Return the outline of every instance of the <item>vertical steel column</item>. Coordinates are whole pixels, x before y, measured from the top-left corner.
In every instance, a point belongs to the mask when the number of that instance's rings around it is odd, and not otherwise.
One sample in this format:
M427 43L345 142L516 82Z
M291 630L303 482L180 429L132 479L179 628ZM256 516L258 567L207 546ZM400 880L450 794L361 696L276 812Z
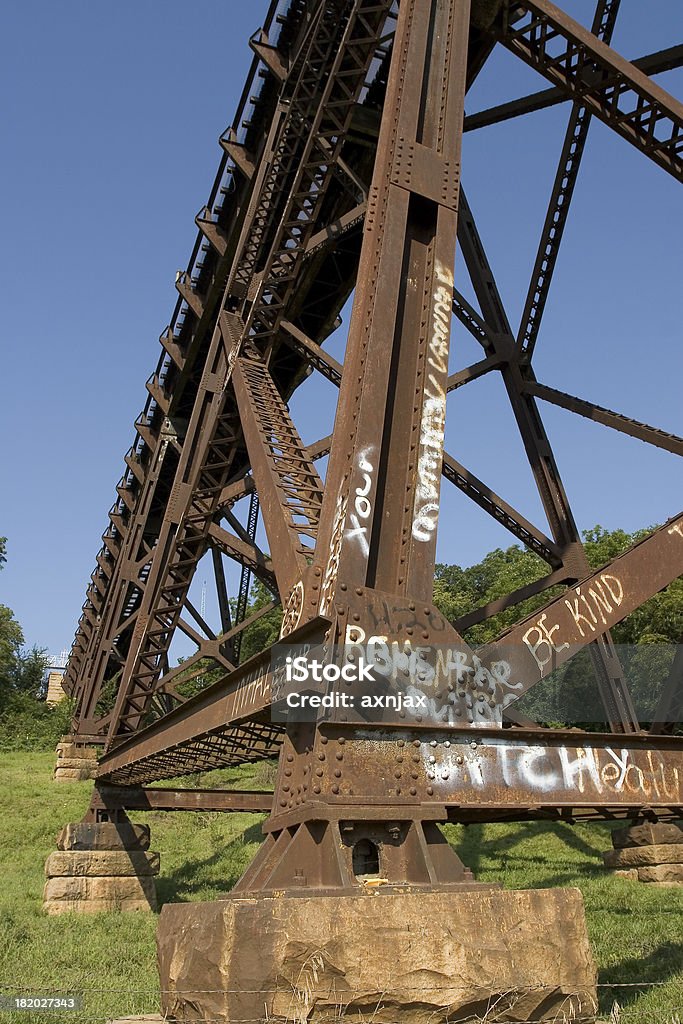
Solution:
M445 412L469 16L470 0L405 0L401 5L374 171L368 202L364 235L317 548L317 560L323 571L320 612L329 611L338 579L431 601L434 569Z

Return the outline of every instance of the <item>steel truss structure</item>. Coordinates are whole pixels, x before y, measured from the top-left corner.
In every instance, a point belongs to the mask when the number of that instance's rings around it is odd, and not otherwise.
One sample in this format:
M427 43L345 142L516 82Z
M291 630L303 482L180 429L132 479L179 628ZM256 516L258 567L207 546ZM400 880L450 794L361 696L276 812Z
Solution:
M683 662L678 654L650 732L641 728L608 630L683 573L683 518L680 514L598 572L591 572L537 403L550 402L670 452L683 455L683 439L538 382L532 360L590 122L596 116L671 176L683 180L683 106L648 76L683 64L681 45L630 63L609 47L620 0L598 0L591 32L547 0L319 0L272 0L263 28L250 39L254 60L232 125L220 138L223 156L208 203L197 216L198 237L186 271L176 282L178 298L117 491L70 657L65 686L76 702L75 736L104 743L97 806L190 806L141 787L165 778L280 755L267 843L239 885L243 890L296 885L335 887L356 885L353 850L362 839L382 848L382 874L391 882L425 885L458 883L467 874L446 852L435 822L547 817L571 820L648 813L663 817L683 815L683 740L670 733L683 699ZM451 649L466 668L454 720L392 717L366 723L329 713L310 723L283 723L271 714L279 693L270 650L241 662L243 631L278 604L283 607L282 639L329 649L371 634L389 645L416 642ZM572 110L519 328L510 324L471 208L459 184L462 134L566 100ZM449 623L431 603L442 476L548 564L544 578ZM492 371L501 375L549 526L548 536L443 449L447 394ZM554 668L585 646L591 653L608 732L588 734L540 728L507 708L504 681L513 679L518 695L538 684L550 659ZM549 88L465 118L464 97L498 43L542 74ZM334 433L305 446L286 404L298 386L314 372L340 388ZM466 628L558 584L564 593L481 650L471 650L461 636ZM208 552L214 568L221 623L215 633L187 597L197 565ZM454 374L447 370L453 314L482 346L481 360ZM355 287L344 366L323 348ZM225 670L222 679L185 701L178 683L206 670L207 660ZM169 667L169 649L176 629L193 639L198 651L180 667ZM455 245L471 279L480 309L465 300L454 282ZM270 603L248 615L249 587L255 577L273 594ZM236 604L229 601L223 558L242 567ZM117 695L112 709L100 715L97 705L107 687ZM264 799L239 793L235 806L260 808ZM262 515L269 551L256 544L257 516ZM233 510L238 502L249 503L245 526ZM324 480L315 465L329 455Z

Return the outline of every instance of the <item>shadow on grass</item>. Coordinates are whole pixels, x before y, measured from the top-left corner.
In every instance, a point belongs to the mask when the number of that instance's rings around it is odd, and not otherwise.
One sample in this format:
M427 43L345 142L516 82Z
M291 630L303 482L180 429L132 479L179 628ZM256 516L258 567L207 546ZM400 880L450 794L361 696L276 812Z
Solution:
M462 840L455 848L458 855L475 874L487 866L486 861L492 859L500 859L504 862L506 853L513 853L515 847L521 842L539 840L548 835L553 835L565 845L585 857L595 858L595 865L577 865L577 871L582 874L601 874L604 870L602 863L600 849L588 842L569 825L552 822L538 824L524 825L506 835L486 839L486 826L479 824L465 826ZM514 858L542 864L548 862L547 856L521 856L515 853Z
M620 987L620 985L636 982L661 983L667 982L674 976L683 972L683 943L666 942L656 948L646 957L627 958L600 971L598 977L600 1004L601 1011L608 1011L615 1000L623 1007L635 1001L648 991L647 986Z
M157 893L159 908L166 903L191 902L193 896L205 889L216 890L215 895L207 898L219 898L229 892L243 873L251 859L251 853L246 850L247 845L263 842L262 822L258 821L248 827L241 833L209 856L184 861L171 876L157 878ZM220 864L225 864L225 871L217 877L211 869Z

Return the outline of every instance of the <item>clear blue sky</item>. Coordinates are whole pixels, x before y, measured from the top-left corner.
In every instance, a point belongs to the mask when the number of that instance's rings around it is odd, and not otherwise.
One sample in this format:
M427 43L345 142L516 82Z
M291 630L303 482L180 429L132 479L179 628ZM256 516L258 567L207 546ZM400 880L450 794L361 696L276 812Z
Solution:
M251 57L246 40L265 14L266 0L96 2L26 0L4 6L0 69L3 102L0 276L2 358L0 484L0 534L8 537L9 562L0 576L0 601L13 608L29 641L55 652L69 646L133 429L145 398L144 383L158 360L158 341L175 302L174 274L185 266L195 237L194 216L206 199L220 158L217 137L231 120ZM683 189L619 138L594 121L535 361L540 380L680 434L681 430L681 240ZM515 328L518 322L568 112L566 105L465 138L463 178ZM552 407L541 406L579 526L639 528L675 514L682 506L681 471L676 458ZM490 375L451 396L447 440L448 450L544 528L499 380ZM683 4L678 0L623 0L614 45L629 58L683 41ZM439 558L470 565L493 547L509 544L509 536L455 493L443 499ZM486 68L467 102L468 112L544 87L543 79L502 51ZM309 381L292 405L307 441L324 434L332 409L325 384L316 400ZM454 368L480 357L473 342L456 329L451 360ZM586 24L592 19L593 0L566 0L565 8ZM657 80L674 94L683 97L683 74L677 70Z

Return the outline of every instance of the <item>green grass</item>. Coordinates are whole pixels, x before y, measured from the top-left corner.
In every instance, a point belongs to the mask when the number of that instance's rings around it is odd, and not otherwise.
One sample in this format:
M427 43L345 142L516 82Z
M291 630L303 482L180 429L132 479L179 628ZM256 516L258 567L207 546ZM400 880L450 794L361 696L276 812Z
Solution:
M64 822L80 820L88 805L92 783L54 784L51 778L55 755L49 753L0 754L0 985L38 994L50 990L86 991L83 1012L58 1014L0 1013L1 1024L56 1021L93 1022L116 1016L158 1011L159 1003L155 948L156 914L61 915L49 918L42 913L43 865ZM654 888L610 877L603 871L600 852L610 846L608 826L570 826L547 824L446 827L447 836L480 881L500 882L510 889L577 885L584 894L590 936L602 986L645 981L661 983L651 988L601 988L601 1009L606 1014L617 1000L624 1024L683 1018L683 887ZM259 846L263 814L155 813L130 815L152 826L152 848L161 851L160 902L210 900L229 890ZM232 784L246 788L263 788L263 775L253 770L213 772L190 781L203 786Z

